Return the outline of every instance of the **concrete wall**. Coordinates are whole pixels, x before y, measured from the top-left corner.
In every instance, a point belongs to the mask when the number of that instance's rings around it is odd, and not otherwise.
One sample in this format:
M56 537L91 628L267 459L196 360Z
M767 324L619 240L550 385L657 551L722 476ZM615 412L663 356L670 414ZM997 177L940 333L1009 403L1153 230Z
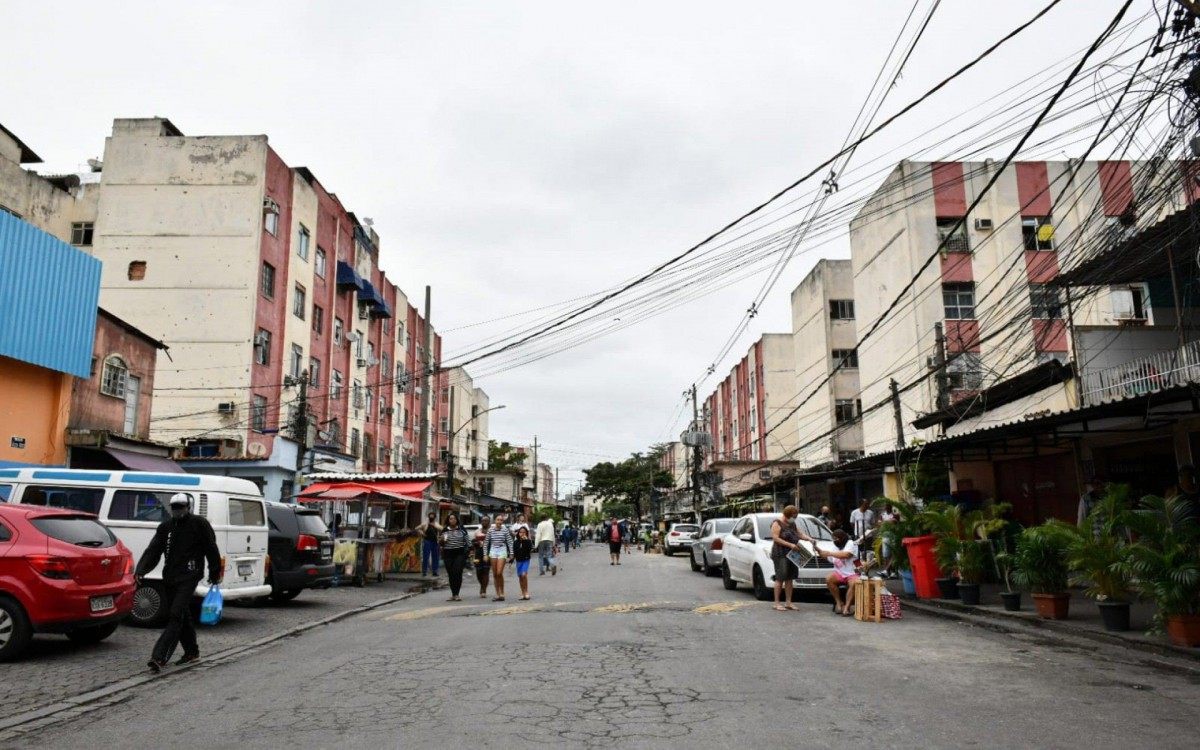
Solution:
M0 356L0 383L4 384L3 398L0 398L0 462L12 462L57 465L65 465L67 452L66 443L66 431L71 398L71 375Z
M95 221L99 190L97 184L90 184L97 177L89 174L66 178L71 185L66 189L23 167L19 162L20 148L4 132L0 132L0 205L26 221L66 242L71 242L72 222Z

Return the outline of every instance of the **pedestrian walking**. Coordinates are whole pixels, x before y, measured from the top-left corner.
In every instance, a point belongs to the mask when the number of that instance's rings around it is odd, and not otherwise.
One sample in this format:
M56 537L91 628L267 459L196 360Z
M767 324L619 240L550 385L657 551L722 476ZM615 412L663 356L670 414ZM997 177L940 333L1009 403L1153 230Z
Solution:
M530 529L530 525L527 521L526 517L523 513L516 516L516 522L511 525L510 532L515 536L520 528Z
M427 521L419 527L418 532L423 536L422 549L422 577L426 576L428 570L432 570L432 576L437 577L439 569L439 549L438 540L442 527L436 523L436 513L430 512L427 517Z
M451 594L449 601L461 601L460 592L462 584L464 568L466 564L470 545L468 533L460 524L460 519L456 513L450 513L446 520L446 525L441 534L442 555L448 575Z
M870 502L866 499L862 499L859 504L858 508L851 512L850 517L850 521L854 538L857 543L861 543L866 537L869 531L873 530L875 523L875 512L869 508Z
M546 515L537 527L534 541L536 546L539 558L539 575L544 575L549 568L552 576L557 574L557 567L554 563L553 557L556 535L554 522L551 516Z
M183 665L196 660L200 657L195 625L198 614L198 601L195 596L196 588L204 576L205 562L208 567L208 582L210 586L219 586L223 575L221 556L211 524L204 517L190 513L190 496L178 492L169 499L170 518L159 524L135 571L138 583L163 560L162 581L164 588L168 619L163 631L154 646L147 666L157 674L167 665L178 644L183 646L183 654L176 664Z
M504 526L504 516L497 517L496 525L487 533L485 542L491 566L491 570L495 594L492 601L505 601L504 569L513 554L513 537L511 531Z
M490 578L491 564L487 554L486 544L486 537L490 530L491 518L485 515L481 520L481 529L477 533L472 543L472 552L477 580L480 585L480 598L486 598Z
M789 505L784 508L781 516L772 522L771 529L773 543L771 551L771 557L775 568L774 597L774 609L778 611L795 610L793 603L794 581L799 572L794 563L788 559L788 554L793 551L802 549L798 543L802 540L808 541L815 546L816 540L804 532L800 531L795 521L799 511L795 505ZM785 593L786 603L781 603L781 597Z
M623 548L623 552L628 555L629 551L629 547L632 535L633 524L623 521L619 524L621 531L621 536Z
M516 538L513 547L516 572L521 592L521 600L530 600L528 584L528 574L534 545L529 533L529 529L527 525L518 529Z
M607 529L609 545L610 565L620 565L620 556L622 551L623 541L623 530L615 517L611 518Z

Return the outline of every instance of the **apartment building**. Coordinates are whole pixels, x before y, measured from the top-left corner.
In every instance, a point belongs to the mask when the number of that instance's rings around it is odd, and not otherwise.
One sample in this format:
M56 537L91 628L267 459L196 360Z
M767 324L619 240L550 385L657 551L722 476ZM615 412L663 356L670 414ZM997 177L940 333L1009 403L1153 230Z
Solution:
M768 431L780 423L796 401L795 365L792 334L764 334L704 401L705 413L714 445L706 455L706 466L716 462L735 461L761 462L793 458L797 444L795 423L780 426L767 435Z
M472 378L463 367L448 369L446 387L441 396L446 402L447 417L440 421L438 428L439 434L448 433L447 454L441 457L442 462L452 457L456 468L455 473L456 481L468 484L471 471L488 469L488 426L490 403L487 393L474 385Z
M166 118L117 119L105 144L98 209L91 236L91 252L103 262L101 301L117 315L170 346L172 363L156 376L157 410L150 428L153 439L180 444L193 459L292 462L275 448L296 423L303 377L307 376L306 400L316 448L366 471L418 471L424 389L432 385L424 454L434 460L449 438L437 429L447 405L434 396L448 385L445 372L435 384L423 374L440 366L441 342L408 296L380 267L380 238L369 219L359 219L308 168L288 166L263 135L186 136Z

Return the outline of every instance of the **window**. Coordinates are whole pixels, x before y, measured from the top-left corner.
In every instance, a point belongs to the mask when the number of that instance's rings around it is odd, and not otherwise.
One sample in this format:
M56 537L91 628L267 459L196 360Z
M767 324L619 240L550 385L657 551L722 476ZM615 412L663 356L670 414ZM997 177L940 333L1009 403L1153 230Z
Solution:
M1062 319L1062 295L1060 289L1042 284L1034 284L1030 283L1029 288L1031 311L1031 316L1036 319Z
M267 397L256 394L253 398L250 413L251 429L258 432L262 432L266 430L267 406Z
M374 343L367 341L367 353L368 365L376 361Z
M0 502L4 502L8 501L11 497L12 485L8 484L0 484Z
M478 479L479 489L483 494L494 495L495 489L495 477L483 477Z
M366 386L364 399L366 411L365 418L366 421L371 421L373 417L374 407L374 403L373 390L371 386Z
M386 445L382 444L378 446L378 462L381 464L386 464L388 461L389 451Z
M364 338L361 331L356 331L355 344L355 357L359 359L364 359Z
M832 349L832 357L835 364L841 363L842 369L849 368L858 369L857 349Z
M6 542L12 540L12 533L4 524L0 523L0 542Z
M334 341L335 345L341 345L344 337L344 324L341 318L335 316L334 327Z
M25 488L20 502L24 504L46 506L98 514L105 492L104 488L95 488L43 485L32 485Z
M168 514L166 507L173 492L154 492L146 490L116 490L106 518L113 520L139 521L157 523L167 520ZM194 498L189 494L189 500L194 502Z
M352 386L352 404L355 409L361 409L363 406L363 402L362 385L360 380L354 379Z
M47 536L79 547L96 548L106 548L116 546L117 540L110 530L93 519L84 517L68 517L46 516L29 520L31 525Z
M980 355L968 352L955 355L947 364L946 368L948 384L951 390L967 390L976 391L981 389L983 385L983 365Z
M280 208L277 202L269 197L264 200L264 229L273 236L277 236L279 220Z
M1110 292L1110 297L1114 319L1122 321L1148 321L1148 297L1144 285L1131 285L1127 286L1111 287Z
M341 447L341 430L339 422L335 419L329 423L327 431L328 436L327 445Z
M122 358L115 354L105 358L100 387L100 393L119 398L124 398L128 374L128 367Z
M326 273L326 266L327 260L326 251L318 245L316 249L314 260L314 271L317 277L325 278Z
M341 398L344 380L343 382L343 374L335 368L331 372L330 398L335 400Z
M77 246L91 246L93 242L94 226L93 222L77 222L72 224L72 235L71 244Z
M317 388L320 386L321 378L321 361L315 357L311 357L309 365L309 383L312 387Z
M1025 251L1048 251L1053 250L1054 227L1050 216L1043 216L1039 217L1022 217L1022 232Z
M255 356L255 362L260 365L268 365L270 360L271 338L270 332L265 329L259 328L254 344Z
M937 235L939 246L943 252L955 252L966 253L970 252L966 229L965 220L960 217L938 217L937 222Z
M830 318L836 320L853 320L855 316L854 301L843 299L830 299Z
M302 224L299 225L297 249L297 255L306 262L309 258L310 248L310 234L306 227Z
M323 334L323 324L324 312L323 308L318 305L314 304L312 311L312 329L318 336Z
M854 399L837 399L835 402L835 423L839 425L846 424L854 421L856 417L856 403Z
M128 266L127 273L127 279L131 281L140 281L145 279L147 267L146 261L131 261Z
M361 442L360 431L356 428L351 428L349 452L352 456L358 457L360 452Z
M301 284L296 284L294 288L293 314L300 319L304 320L306 316L307 306L307 298L305 289Z
M261 277L260 281L261 293L268 298L273 298L275 291L275 268L269 263L264 262L262 265Z
M970 320L975 318L974 301L974 283L946 283L942 284L945 318L949 320Z
M449 431L449 422L448 418L442 417L439 421L439 431L446 435Z
M293 379L299 379L303 371L303 361L304 355L303 348L297 344L292 344L289 365L289 373Z
M228 502L229 524L233 526L265 526L265 515L263 502L258 500L229 497Z
M385 352L381 354L381 378L386 378L391 371L390 358L388 354Z

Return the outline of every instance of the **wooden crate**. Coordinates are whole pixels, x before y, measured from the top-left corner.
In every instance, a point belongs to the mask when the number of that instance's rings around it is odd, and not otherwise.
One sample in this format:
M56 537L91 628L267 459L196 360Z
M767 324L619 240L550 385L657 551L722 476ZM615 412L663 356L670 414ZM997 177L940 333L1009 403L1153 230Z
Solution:
M879 579L861 578L854 582L855 590L855 619L862 621L882 622L882 597L884 581Z

